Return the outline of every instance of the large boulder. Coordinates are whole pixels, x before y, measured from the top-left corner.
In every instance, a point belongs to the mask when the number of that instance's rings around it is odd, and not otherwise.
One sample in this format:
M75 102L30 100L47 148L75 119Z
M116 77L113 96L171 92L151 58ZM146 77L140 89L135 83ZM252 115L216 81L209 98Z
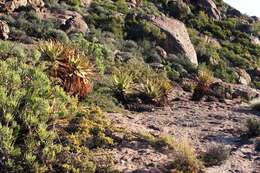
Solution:
M27 4L27 0L8 0L10 1L5 1L3 10L9 12L15 11L14 10L19 8L21 7L25 7Z
M217 20L219 20L221 17L221 13L218 9L216 5L213 0L198 0L198 3L199 7L206 11L209 16Z
M163 48L167 53L176 54L180 54L189 59L191 63L192 63L197 66L198 64L197 55L195 50L193 44L192 44L186 28L184 24L178 20L164 16L160 17L150 17L150 19L154 25L158 27L166 34L166 38L162 41L161 40L161 45Z
M9 37L10 30L8 24L4 21L0 20L0 39L7 40Z

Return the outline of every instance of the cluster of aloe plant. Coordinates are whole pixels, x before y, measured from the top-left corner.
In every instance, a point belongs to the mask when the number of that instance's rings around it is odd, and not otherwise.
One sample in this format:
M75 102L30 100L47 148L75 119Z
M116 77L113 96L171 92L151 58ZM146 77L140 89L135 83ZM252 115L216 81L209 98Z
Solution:
M151 100L155 102L166 101L163 99L167 99L167 96L170 91L171 91L172 87L172 86L169 81L163 79L157 78L153 79L147 78L141 85L141 90L140 90L143 95L149 100Z
M131 68L131 64L129 64L125 67L122 67L115 70L112 76L112 88L116 94L116 97L124 103L128 103L131 98L133 97L141 99L143 103L164 104L166 103L167 97L172 88L171 83L165 78L161 76L154 71L148 66L141 63L138 65L142 67L138 68ZM133 100L136 101L136 99Z
M91 81L95 75L95 71L94 67L85 54L79 51L74 47L70 45L65 45L59 42L53 41L48 41L39 44L39 49L42 54L43 60L48 61L47 66L46 71L47 69L49 75L54 78L59 79L60 84L64 89L64 90L68 92L72 95L76 95L82 98L86 96L92 90L92 86Z

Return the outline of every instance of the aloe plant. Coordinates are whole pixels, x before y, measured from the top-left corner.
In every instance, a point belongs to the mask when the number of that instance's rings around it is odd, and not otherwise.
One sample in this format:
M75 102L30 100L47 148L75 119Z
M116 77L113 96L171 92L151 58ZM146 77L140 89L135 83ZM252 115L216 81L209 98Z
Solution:
M114 74L113 73L112 79L114 90L115 90L120 93L124 93L128 92L131 87L131 86L133 83L133 78L131 74L126 72L119 72L119 71Z
M91 85L91 81L95 75L95 71L94 67L86 55L82 53L72 46L68 45L63 45L62 43L53 41L48 41L50 42L45 42L40 44L39 49L42 54L43 59L48 62L47 66L47 70L50 76L55 78L59 78L61 80L61 84L65 90L73 95L79 95L79 97L83 97L90 92L92 87Z
M172 86L167 80L155 78L156 79L152 79L148 78L141 84L141 91L144 95L144 96L148 98L148 100L158 102L164 97L167 97L167 95L170 91L172 88Z

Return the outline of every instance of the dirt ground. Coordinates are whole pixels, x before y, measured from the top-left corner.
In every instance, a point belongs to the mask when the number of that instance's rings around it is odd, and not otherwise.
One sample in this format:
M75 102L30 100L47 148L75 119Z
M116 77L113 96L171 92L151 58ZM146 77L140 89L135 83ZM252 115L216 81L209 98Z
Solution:
M205 173L260 173L260 153L255 151L254 142L255 139L249 139L242 137L245 130L245 123L248 118L252 117L259 118L260 112L252 111L247 104L243 103L238 100L228 100L222 103L218 102L196 102L190 101L191 94L183 91L175 91L171 98L170 104L166 107L156 109L152 112L132 113L119 114L111 113L107 116L114 122L117 127L121 127L126 129L130 132L149 132L158 135L171 135L175 137L185 137L191 140L192 144L198 153L205 151L207 147L214 143L219 143L223 144L231 149L231 156L220 166L205 168ZM122 142L117 148L112 151L115 155L116 167L120 171L128 173L133 172L146 173L158 173L163 171L156 169L171 159L171 156L167 153L155 149L148 144L137 140L127 142Z

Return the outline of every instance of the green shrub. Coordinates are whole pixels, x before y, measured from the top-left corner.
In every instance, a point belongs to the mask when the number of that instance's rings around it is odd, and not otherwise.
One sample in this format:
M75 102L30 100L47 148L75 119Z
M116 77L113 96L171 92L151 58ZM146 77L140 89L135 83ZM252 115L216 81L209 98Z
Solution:
M17 27L15 28L23 31L27 33L26 34L33 37L42 38L46 38L47 34L48 31L54 28L55 28L55 26L54 22L40 19L38 15L34 11L31 11L27 12L20 12L19 16L16 19L15 23L10 26L12 26Z
M123 33L124 23L124 15L121 15L120 12L125 13L128 9L126 2L122 1L117 1L115 4L113 1L109 0L96 0L92 2L92 3L89 10L90 16L89 14L87 18L88 24L95 25L93 26L98 27L103 31L109 31L115 34L116 36L123 37L124 31Z
M122 107L118 102L118 101L113 95L113 93L111 89L104 87L100 87L98 88L94 88L94 91L88 95L87 96L84 100L84 104L85 104L88 106L95 106L100 107L103 111L108 112L120 112L124 109Z
M51 29L45 34L47 34L47 38L49 39L53 39L64 43L68 43L69 41L69 39L67 35L64 31L56 29Z
M186 18L191 12L191 11L188 5L181 0L177 0L179 1L174 1L168 2L167 7L168 12L169 10L169 14L175 18L182 20Z
M94 60L97 68L100 73L103 74L105 73L106 65L106 63L107 51L103 44L98 43L100 42L94 41L88 41L87 38L86 40L82 34L74 34L70 36L72 42L78 49L82 51L89 56L90 56L90 58Z
M0 61L0 101L0 113L1 111L0 126L1 139L0 146L0 157L4 158L1 162L1 170L5 172L23 172L29 170L33 172L44 172L50 169L50 165L55 164L56 160L56 155L61 152L61 145L55 142L57 135L55 131L49 129L50 122L58 118L69 116L71 111L74 109L72 105L68 106L70 104L71 100L64 92L61 88L51 86L51 83L46 75L41 70L34 68L22 63L18 60L14 58L6 61Z
M70 5L75 6L80 6L81 4L81 0L66 0L64 1Z

